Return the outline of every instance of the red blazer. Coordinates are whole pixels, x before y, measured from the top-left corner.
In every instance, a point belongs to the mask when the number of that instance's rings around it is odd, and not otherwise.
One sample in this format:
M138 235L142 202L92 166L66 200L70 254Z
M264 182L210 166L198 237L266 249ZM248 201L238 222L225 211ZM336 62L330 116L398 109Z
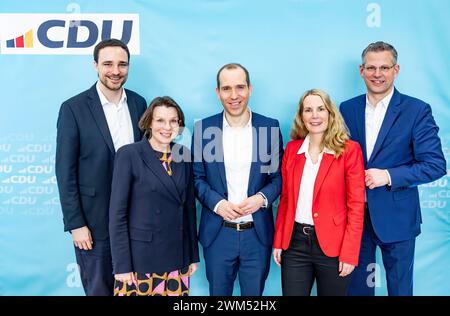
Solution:
M316 233L321 248L328 257L339 257L339 261L354 265L358 264L359 253L364 221L365 183L365 177L362 153L359 143L348 140L343 154L336 160L333 155L324 153L314 186L312 210ZM297 154L304 140L290 141L286 147L282 163L282 192L277 215L273 247L286 250L289 246L293 230L301 179L306 159L305 154Z

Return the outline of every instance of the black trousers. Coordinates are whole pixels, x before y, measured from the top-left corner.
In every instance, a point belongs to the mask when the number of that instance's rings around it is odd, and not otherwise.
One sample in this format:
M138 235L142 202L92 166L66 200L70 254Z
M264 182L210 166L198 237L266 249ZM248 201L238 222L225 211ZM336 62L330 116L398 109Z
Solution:
M292 236L289 248L282 252L281 259L282 285L282 291L284 296L309 296L315 280L317 283L317 296L346 296L351 279L351 274L345 277L339 277L339 262L338 257L327 257L321 249L313 226L301 224L295 222Z
M100 240L94 241L93 249L88 251L80 249L76 247L75 248L76 259L80 269L80 274L84 290L87 296L112 296L114 291L114 279L110 243L110 239L105 240Z

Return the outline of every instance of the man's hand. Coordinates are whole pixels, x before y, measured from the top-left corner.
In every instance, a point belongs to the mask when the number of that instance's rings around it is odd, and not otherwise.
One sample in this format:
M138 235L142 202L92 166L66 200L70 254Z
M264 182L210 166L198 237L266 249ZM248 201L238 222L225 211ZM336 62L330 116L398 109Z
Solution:
M369 189L373 189L377 187L386 186L389 182L389 178L385 169L378 169L372 168L365 171L365 184Z
M220 202L220 203L217 210L217 214L219 214L224 220L229 221L236 219L240 217L244 214L238 206L226 200L224 200Z
M260 209L264 204L266 202L261 194L256 194L250 197L249 197L240 203L238 206L241 210L243 213L243 215L248 215L253 213Z
M89 228L86 226L79 228L71 231L74 245L80 249L83 250L92 250L92 246L93 242L91 234Z
M115 274L114 276L116 280L121 282L126 283L131 286L133 283L136 287L138 286L137 282L137 278L135 274L136 273L130 272L126 273L120 274Z

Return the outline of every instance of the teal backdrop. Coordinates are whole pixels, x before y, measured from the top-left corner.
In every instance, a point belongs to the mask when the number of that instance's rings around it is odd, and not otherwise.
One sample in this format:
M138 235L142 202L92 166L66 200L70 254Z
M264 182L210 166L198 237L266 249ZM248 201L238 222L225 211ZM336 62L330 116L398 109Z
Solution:
M354 0L201 0L95 1L91 0L53 1L0 0L0 23L4 15L16 13L69 14L138 14L139 20L140 55L132 55L127 88L137 91L149 101L156 96L170 95L184 108L188 128L180 141L190 144L190 134L194 121L221 111L221 105L215 94L215 78L217 70L227 62L239 62L248 68L254 88L250 102L251 110L279 119L285 144L289 139L289 133L299 98L305 90L316 87L327 91L337 103L366 91L358 69L361 51L372 41L383 40L393 44L398 50L401 70L395 86L402 92L424 100L430 104L438 125L445 155L449 160L450 122L450 0L382 0L376 1ZM96 80L92 55L6 54L2 50L0 59L0 295L83 295L70 236L64 231L54 172L56 121L59 108L64 100L90 87ZM422 234L417 238L414 291L416 295L450 295L450 206L450 188L447 176L437 181L420 187L423 221ZM209 295L203 260L191 283L191 295ZM281 295L280 270L273 262L264 295ZM386 295L386 283L381 265L376 272L376 291L378 295ZM8 23L1 24L3 35L11 27ZM4 37L0 41L4 44L12 38ZM237 284L235 294L239 294Z

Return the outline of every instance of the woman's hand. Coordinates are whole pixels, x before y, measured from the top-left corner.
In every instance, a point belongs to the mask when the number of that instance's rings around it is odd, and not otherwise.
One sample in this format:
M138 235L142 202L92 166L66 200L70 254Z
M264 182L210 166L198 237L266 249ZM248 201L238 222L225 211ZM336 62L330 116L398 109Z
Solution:
M339 262L339 272L340 272L339 276L344 277L352 273L355 267L356 266L347 263L341 262Z
M281 267L281 257L282 249L274 248L273 252L273 256L274 260L275 261L277 265Z
M198 267L197 263L193 263L189 265L189 276L192 276L196 271Z
M115 276L114 276L117 281L120 281L129 285L135 284L133 285L137 286L137 281L136 274L132 272L128 272L128 273L119 274L115 274Z

